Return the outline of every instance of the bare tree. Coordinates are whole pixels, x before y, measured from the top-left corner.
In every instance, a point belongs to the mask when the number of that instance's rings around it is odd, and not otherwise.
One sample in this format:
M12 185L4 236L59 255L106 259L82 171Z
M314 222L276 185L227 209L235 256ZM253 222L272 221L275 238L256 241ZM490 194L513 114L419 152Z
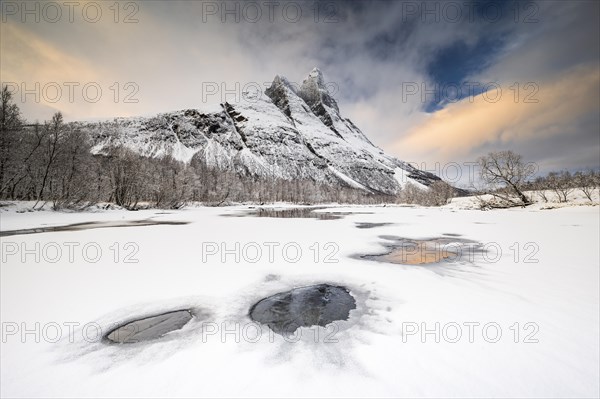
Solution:
M421 190L414 183L408 182L403 187L399 194L398 199L400 203L413 204L417 204L421 195Z
M402 203L417 204L427 206L441 206L447 204L451 198L453 198L456 190L451 186L443 181L440 180L435 182L428 187L420 188L415 184L408 182L401 191L397 199Z
M17 158L18 142L18 136L22 128L24 122L21 117L20 111L18 107L13 101L12 92L8 90L8 86L4 85L0 94L0 197L2 197L13 182L17 178L14 173L10 173L9 168L17 166L17 162L10 162Z
M51 170L54 165L59 153L61 141L63 137L63 118L62 113L58 112L53 115L53 116L51 121L46 123L44 128L48 134L46 135L46 139L44 145L45 149L42 160L43 170L42 176L35 203L33 207L35 209L38 204L43 198L46 186Z
M430 196L432 205L439 206L447 204L454 196L455 192L454 188L442 180L438 180L433 183L429 186Z
M106 158L105 166L109 176L111 191L109 201L114 201L117 205L122 206L128 209L135 209L140 201L144 199L144 188L148 181L144 177L146 174L145 165L139 156L131 151L121 147L111 148Z
M575 187L575 183L573 177L570 172L566 171L562 171L560 172L551 172L547 175L546 179L546 183L549 189L554 191L558 198L559 202L567 202L569 194L574 191Z
M536 195L538 195L545 203L549 202L549 199L547 193L547 188L546 179L540 176L539 176L530 184L530 188L535 191Z
M594 192L600 185L600 175L597 171L589 170L585 172L577 172L574 176L575 185L579 188L590 201L593 201L592 197Z
M498 152L491 152L487 155L479 158L478 161L480 168L480 176L482 180L487 186L487 193L490 194L499 201L502 206L522 206L530 204L530 200L523 192L523 187L527 180L533 173L534 169L532 164L528 164L523 161L522 156L510 151L502 151Z
M61 145L62 148L58 155L55 166L51 175L50 183L50 197L53 202L53 207L56 209L64 208L81 207L90 202L98 200L93 183L97 164L91 152L91 144L88 136L79 130L76 126L71 125L65 127L65 136Z

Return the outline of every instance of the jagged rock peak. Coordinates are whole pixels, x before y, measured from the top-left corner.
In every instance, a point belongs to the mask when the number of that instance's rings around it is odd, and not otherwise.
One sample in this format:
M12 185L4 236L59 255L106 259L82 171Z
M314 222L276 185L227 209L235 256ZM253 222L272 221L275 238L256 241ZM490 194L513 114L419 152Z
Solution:
M315 67L314 67L309 74L307 78L308 79L312 79L316 81L319 86L325 88L325 83L323 75L319 68Z
M338 105L329 92L322 72L316 67L315 67L304 80L299 90L298 95L313 109L320 106L322 104L332 108L339 112Z
M270 87L265 90L265 93L280 110L287 116L291 118L291 113L287 89L295 94L295 91L289 82L284 76L276 75Z
M282 85L287 87L294 91L292 86L286 77L278 74L274 78L271 85L271 88L273 88L273 86L277 86Z
M336 87L325 81L322 73L315 67L299 88L280 74L275 77L265 96L257 96L254 101L244 101L171 112L149 117L122 118L111 123L77 123L78 127L91 136L93 154L103 154L113 147L125 147L144 156L161 157L168 154L184 162L195 162L217 170L227 170L252 179L268 179L305 180L337 187L354 187L368 192L395 195L408 181L425 187L440 178L429 173L419 171L408 164L388 155L371 143L357 127L341 115L327 87Z

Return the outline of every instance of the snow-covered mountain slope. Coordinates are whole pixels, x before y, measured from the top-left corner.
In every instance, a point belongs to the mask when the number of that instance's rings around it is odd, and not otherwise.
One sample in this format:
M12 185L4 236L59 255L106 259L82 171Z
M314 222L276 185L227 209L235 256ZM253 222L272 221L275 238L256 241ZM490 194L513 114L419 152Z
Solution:
M349 186L379 193L395 194L407 181L426 186L439 178L433 174L421 171L402 161L388 155L371 143L361 131L348 119L341 116L337 103L328 92L321 72L316 68L310 72L298 90L294 90L285 77L277 76L265 93L232 105L227 102L213 106L165 113L149 118L118 118L111 122L93 123L77 123L90 134L94 142L94 152L102 153L111 146L121 145L145 156L158 157L167 154L186 162L195 157L213 167L234 170L241 174L262 177L275 177L287 179L309 179L327 184Z

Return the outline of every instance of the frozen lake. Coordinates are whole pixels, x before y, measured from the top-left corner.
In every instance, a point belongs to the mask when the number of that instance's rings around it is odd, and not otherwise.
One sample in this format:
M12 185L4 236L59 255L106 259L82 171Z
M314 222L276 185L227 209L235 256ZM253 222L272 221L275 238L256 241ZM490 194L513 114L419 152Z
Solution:
M2 236L1 292L2 349L1 354L2 397L198 396L390 396L480 397L487 396L598 397L599 393L599 250L600 215L598 206L577 206L548 210L536 208L484 211L447 208L372 206L319 208L313 212L335 213L331 217L308 215L306 211L263 212L262 217L226 217L257 212L246 206L222 208L190 208L177 211L146 210L131 212L117 210L77 213L0 211L2 233L21 229L28 233ZM297 288L321 284L346 288L355 301L348 317L323 326L300 327L292 337L278 334L249 318L250 308L262 299ZM154 330L134 332L153 339L121 344L106 341L107 333L127 325ZM404 263L397 238L426 244L411 247ZM392 263L370 257L392 253ZM172 321L164 316L178 313L186 317ZM328 295L313 302L326 303ZM275 314L288 306L274 307ZM76 224L76 228L58 227Z

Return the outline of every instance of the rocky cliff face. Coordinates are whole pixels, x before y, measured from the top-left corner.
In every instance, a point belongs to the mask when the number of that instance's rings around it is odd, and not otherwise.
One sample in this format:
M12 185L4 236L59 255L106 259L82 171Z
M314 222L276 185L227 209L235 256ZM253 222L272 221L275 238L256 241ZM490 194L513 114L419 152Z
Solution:
M79 123L80 127L91 135L95 145L93 151L100 154L110 146L121 145L146 156L156 157L168 154L187 163L194 157L212 167L233 170L242 175L291 179L309 179L327 184L349 186L379 193L395 194L407 181L426 186L439 178L433 174L420 171L406 163L388 155L372 144L350 120L341 116L337 103L328 92L321 72L315 68L296 91L284 77L277 76L263 95L232 104L227 102L214 106L166 113L148 118L119 118L111 122L95 123Z

